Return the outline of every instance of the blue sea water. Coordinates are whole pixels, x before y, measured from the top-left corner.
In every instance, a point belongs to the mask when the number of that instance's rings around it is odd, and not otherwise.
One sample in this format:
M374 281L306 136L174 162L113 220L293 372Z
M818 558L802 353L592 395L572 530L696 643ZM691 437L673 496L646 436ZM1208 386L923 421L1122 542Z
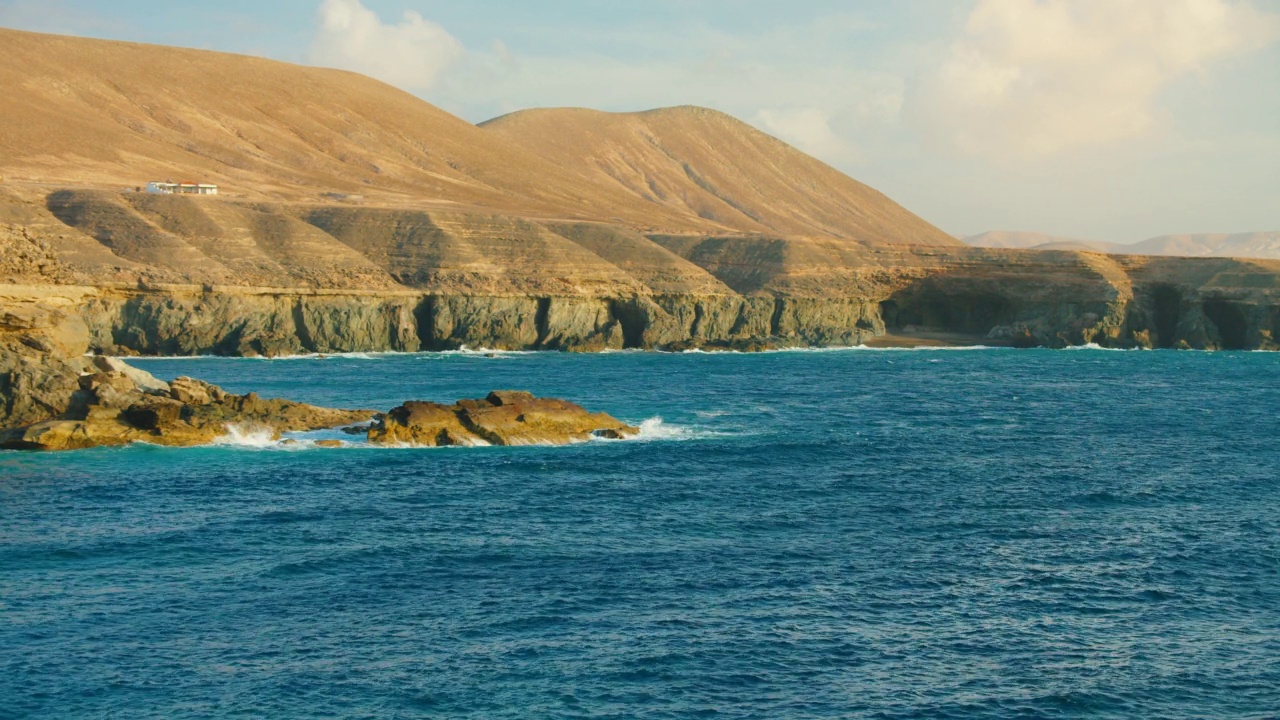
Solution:
M647 427L643 439L555 448L339 449L226 446L180 450L146 447L41 455L0 453L0 717L9 718L1274 718L1280 706L1280 354L1249 353L967 350L852 351L755 354L451 354L262 360L204 359L138 361L157 376L198 376L228 388L331 405L389 408L407 399L454 400L508 387L565 397Z

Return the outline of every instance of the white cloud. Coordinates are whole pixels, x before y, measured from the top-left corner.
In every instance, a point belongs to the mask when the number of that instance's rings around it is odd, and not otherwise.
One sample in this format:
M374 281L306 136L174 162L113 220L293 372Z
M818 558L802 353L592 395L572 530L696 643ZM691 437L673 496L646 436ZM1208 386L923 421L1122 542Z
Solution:
M465 53L462 44L442 27L425 19L416 12L406 10L399 24L383 23L376 13L364 6L360 0L324 0L319 9L320 29L311 47L310 59L313 63L360 72L406 90L425 91L433 87L442 72L459 59Z
M833 130L830 114L816 107L801 107L803 108L760 109L751 121L757 126L809 154L832 163L850 160L855 156L852 144Z
M968 153L1024 160L1042 159L1076 148L1146 135L1157 125L1159 94L1178 79L1204 71L1208 63L1265 46L1277 37L1280 19L1242 2L1223 0L979 0L960 36L948 49L937 68L921 81L913 105L925 127L946 146Z

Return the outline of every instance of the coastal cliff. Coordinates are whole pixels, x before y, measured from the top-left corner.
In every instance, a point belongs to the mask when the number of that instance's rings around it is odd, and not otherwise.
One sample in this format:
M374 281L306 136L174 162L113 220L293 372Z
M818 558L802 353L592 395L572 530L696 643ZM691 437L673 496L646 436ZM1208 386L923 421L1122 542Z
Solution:
M237 56L0 30L10 52L0 74L10 78L15 97L0 110L0 130L12 141L0 148L0 337L6 342L0 386L14 416L31 415L45 396L21 368L76 361L74 351L55 358L41 347L116 354L257 355L476 348L587 351L618 349L683 350L948 343L1059 347L1092 343L1117 348L1280 349L1280 261L1129 257L1074 250L1007 250L969 248L875 190L722 112L690 107L617 114L561 109L519 113L476 126L367 77ZM134 191L148 179L181 173L221 184L218 197L164 196Z
M532 220L475 212L230 201L55 190L46 194L0 194L0 235L8 297L41 305L41 296L64 294L57 308L83 321L91 349L108 354L253 355L379 351L407 352L471 348L568 350L721 348L726 349L935 342L1059 347L1091 343L1112 347L1273 349L1279 336L1280 264L1275 261L1130 257L1073 251L1037 251L875 244L838 239L759 235L649 234L605 223Z
M106 354L272 356L312 353L431 351L461 349L600 351L610 349L684 350L693 348L755 350L781 347L940 343L1059 347L1087 344L1125 348L1280 349L1280 293L1249 286L1278 276L1256 273L1219 273L1214 285L1191 285L1181 278L1138 266L1130 283L1122 286L1075 275L982 276L936 273L902 281L902 287L862 298L819 298L761 294L747 296L637 295L614 297L476 296L406 293L386 294L282 289L162 286L139 289L79 287L62 288L69 297L52 315L81 332L77 346ZM39 286L7 286L3 295L30 297L26 311L6 313L9 327L25 327L48 291Z

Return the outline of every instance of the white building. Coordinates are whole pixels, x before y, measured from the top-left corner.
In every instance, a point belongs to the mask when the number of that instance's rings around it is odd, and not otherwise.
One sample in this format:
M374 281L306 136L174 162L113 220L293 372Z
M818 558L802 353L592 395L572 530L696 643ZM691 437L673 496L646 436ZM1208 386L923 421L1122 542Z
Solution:
M190 182L166 182L152 181L146 187L146 192L153 194L178 194L201 195L218 195L218 185L210 184Z

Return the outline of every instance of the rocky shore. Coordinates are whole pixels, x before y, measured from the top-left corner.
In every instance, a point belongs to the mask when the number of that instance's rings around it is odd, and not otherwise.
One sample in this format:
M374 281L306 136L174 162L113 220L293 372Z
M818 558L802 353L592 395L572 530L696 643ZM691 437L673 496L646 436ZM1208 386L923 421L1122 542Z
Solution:
M232 428L247 433L267 432L277 439L285 432L322 429L369 420L375 411L327 409L283 400L265 400L252 393L234 396L216 386L183 376L168 384L111 358L94 357L93 372L79 377L79 389L70 398L67 410L54 419L0 433L0 448L24 450L67 450L121 446L141 442L164 446L185 447L209 444L227 435Z
M264 433L278 440L283 433L371 424L354 430L365 435L369 443L419 446L568 444L598 437L625 439L640 431L604 413L592 413L572 403L516 391L496 391L479 400L463 400L452 406L411 401L385 414L372 410L323 408L285 400L260 398L255 394L235 395L209 383L182 376L168 383L112 357L87 355L90 333L80 316L45 300L12 305L0 318L0 449L56 451L120 446L138 443L183 447L210 444L234 431L244 434Z

